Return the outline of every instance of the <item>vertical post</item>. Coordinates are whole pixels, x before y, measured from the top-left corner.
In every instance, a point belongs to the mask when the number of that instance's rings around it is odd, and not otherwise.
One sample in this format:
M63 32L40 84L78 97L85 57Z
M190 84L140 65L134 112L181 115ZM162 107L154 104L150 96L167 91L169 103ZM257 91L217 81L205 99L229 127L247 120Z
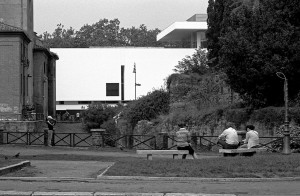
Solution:
M44 146L48 146L48 136L49 138L48 133L48 128L45 128L44 131Z
M285 154L289 154L291 153L290 144L290 134L289 129L288 112L288 81L285 75L281 72L276 72L276 75L280 78L284 80L284 93L285 111L285 123L284 121L285 128L283 134L283 149L282 153Z
M284 93L285 109L285 126L283 142L283 154L289 154L291 153L290 144L290 134L289 129L288 112L288 83L286 78L285 77L284 86Z
M135 75L135 81L134 85L135 87L135 101L136 99L136 64L134 62L134 67L133 72Z
M4 142L3 143L4 137L3 131L5 130L1 129L0 129L0 144L1 146Z

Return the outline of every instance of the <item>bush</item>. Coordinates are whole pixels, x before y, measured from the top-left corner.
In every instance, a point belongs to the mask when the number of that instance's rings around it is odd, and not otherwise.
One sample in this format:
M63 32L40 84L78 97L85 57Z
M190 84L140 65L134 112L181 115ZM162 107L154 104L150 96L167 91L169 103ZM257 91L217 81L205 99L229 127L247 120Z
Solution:
M100 128L103 123L107 121L112 119L115 116L116 112L116 108L107 105L101 104L91 104L93 105L89 105L87 110L85 110L82 114L83 119L86 129L90 130L91 129L96 128Z
M130 103L128 105L125 109L123 115L124 117L127 121L133 127L141 120L147 120L149 121L156 118L161 114L167 114L169 111L170 98L169 93L165 91L162 89L158 90L155 90L142 97L137 100Z

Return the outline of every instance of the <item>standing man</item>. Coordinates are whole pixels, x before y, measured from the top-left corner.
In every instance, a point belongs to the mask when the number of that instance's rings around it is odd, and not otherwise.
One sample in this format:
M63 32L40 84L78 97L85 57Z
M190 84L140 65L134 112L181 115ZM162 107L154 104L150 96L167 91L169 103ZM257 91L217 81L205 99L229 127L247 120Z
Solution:
M224 149L234 149L238 148L239 144L239 141L237 131L234 129L235 125L233 123L229 122L226 124L226 128L218 138L218 142L217 143L221 145L223 148Z
M48 116L46 120L46 122L48 126L48 146L52 146L52 141L54 129L54 125L56 124L56 120L54 119L50 116Z
M194 150L191 146L190 141L191 141L191 137L190 132L186 129L184 124L182 123L178 124L178 125L180 129L176 132L176 136L177 148L179 150L188 150L190 155L192 155L194 159L197 159L197 156ZM182 157L182 159L186 159L186 155L185 153Z

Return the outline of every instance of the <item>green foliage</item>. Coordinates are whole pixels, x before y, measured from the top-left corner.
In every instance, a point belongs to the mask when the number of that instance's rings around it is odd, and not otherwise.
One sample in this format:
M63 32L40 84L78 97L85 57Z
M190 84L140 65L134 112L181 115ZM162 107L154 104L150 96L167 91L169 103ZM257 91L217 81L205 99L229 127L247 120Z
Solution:
M289 84L289 96L291 100L295 99L300 89L300 71L299 66L300 60L299 56L300 40L300 23L298 19L300 16L300 2L296 0L287 1L283 0L271 0L261 1L257 0L253 1L242 0L240 1L210 1L209 11L208 15L209 19L208 42L208 48L210 52L208 56L209 61L213 61L217 68L224 70L228 77L228 83L234 91L240 94L242 98L254 107L275 106L279 106L283 104L283 81L276 76L277 71L283 72L287 77ZM218 21L217 18L221 19L217 24L213 24L213 21Z
M103 123L100 127L106 130L106 133L113 135L117 134L119 130L118 129L116 125L116 123L114 119L110 119L104 122Z
M187 56L180 61L179 61L177 66L176 64L174 71L179 73L184 74L196 73L200 75L202 75L208 72L209 69L207 63L207 51L204 49L198 48L200 49L196 49L196 52L191 56Z
M123 114L124 117L127 121L133 127L141 120L147 120L149 121L156 118L157 117L161 114L167 114L169 111L169 106L170 100L169 93L161 89L159 90L155 90L140 98L135 101L129 103L127 107L124 109Z
M225 111L225 117L226 121L231 122L232 122L238 127L239 127L243 124L246 124L249 120L250 119L249 110L246 109L248 108L245 108L241 109L230 109Z
M88 130L90 129L104 127L108 127L107 121L112 120L116 113L116 108L107 105L99 104L101 105L93 104L88 106L88 109L82 112L82 117L84 121L85 125Z
M58 24L57 27L52 34L44 32L42 36L42 39L46 47L57 48L84 48L92 46L117 46L156 47L161 47L164 43L156 41L156 35L161 31L158 29L150 30L143 24L138 28L133 27L129 28L120 28L120 21L117 19L109 20L104 18L95 23L91 25L87 24L81 27L79 31L75 31L72 27L66 30L62 24Z

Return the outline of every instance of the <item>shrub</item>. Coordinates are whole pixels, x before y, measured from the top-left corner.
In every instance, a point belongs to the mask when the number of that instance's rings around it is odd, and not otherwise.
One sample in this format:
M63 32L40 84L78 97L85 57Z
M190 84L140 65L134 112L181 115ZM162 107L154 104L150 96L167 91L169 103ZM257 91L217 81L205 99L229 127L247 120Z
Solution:
M95 128L100 128L103 123L113 118L114 115L115 117L116 112L116 108L107 105L101 104L93 104L88 106L88 109L83 112L82 113L83 120L86 128L87 129L89 130Z
M149 121L156 118L161 114L166 114L169 112L169 108L170 98L169 93L162 89L158 90L155 90L142 97L137 100L130 103L128 105L124 110L123 116L132 127L136 127L134 126L141 120L147 120Z

